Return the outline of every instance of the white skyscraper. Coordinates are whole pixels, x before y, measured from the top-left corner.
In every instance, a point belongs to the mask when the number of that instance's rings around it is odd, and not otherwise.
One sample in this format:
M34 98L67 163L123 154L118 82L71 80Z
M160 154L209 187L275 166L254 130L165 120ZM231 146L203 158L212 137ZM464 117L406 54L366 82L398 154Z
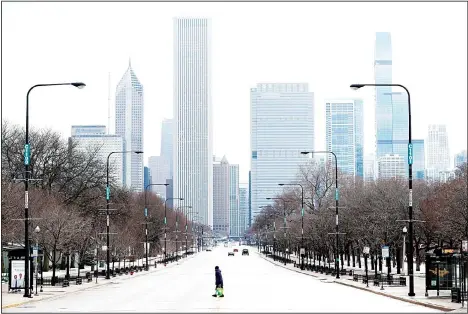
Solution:
M248 183L246 184L239 184L239 209L240 215L239 213L240 219L240 236L243 236L249 225L249 190Z
M230 186L230 176L231 172L230 167L225 155L220 162L216 161L213 164L213 230L218 236L227 237L230 233L230 209L231 205L230 198L231 193Z
M308 157L300 154L303 151L309 151L314 149L314 94L308 91L308 84L289 84L258 84L256 88L251 88L251 207L253 212L258 210L259 206L264 206L272 203L266 197L274 197L283 190L277 183L288 183L297 181L301 164L307 163ZM252 214L253 220L256 214Z
M405 160L402 156L395 154L386 154L378 159L378 173L379 179L403 178L406 176Z
M230 164L229 167L230 174L229 177L230 201L230 237L240 237L240 207L239 200L240 202L239 195L239 165L235 164Z
M71 136L68 140L72 143L75 144L77 149L81 151L93 151L94 149L99 148L99 155L101 160L105 163L107 163L107 158L112 151L123 151L123 140L121 136L115 135L106 135L106 126L102 125L76 125L71 128ZM112 154L109 159L109 164L110 174L115 180L115 181L120 187L123 186L123 163L122 154Z
M426 156L427 160L426 164L427 170L427 177L433 179L438 179L439 173L450 169L450 159L448 143L448 138L446 129L446 125L434 125L430 124L428 128L428 136L426 142Z
M131 66L130 61L128 68L118 84L116 89L115 106L115 117L116 121L115 125L116 131L116 135L120 135L123 139L124 151L143 151L143 109L144 105L143 94L143 87L136 76ZM123 179L124 185L131 190L140 192L144 189L143 185L144 175L143 154L127 153L122 155L124 165L123 170L124 174Z
M184 204L190 204L195 212L199 214L203 223L213 227L213 173L212 150L212 116L211 93L211 41L210 20L205 18L174 18L174 125L173 130L174 134L173 149L173 196L184 198Z
M148 168L149 166L152 182L153 183L162 184L166 183L166 179L170 179L169 175L170 173L169 163L166 159L161 156L152 156L148 158ZM166 187L161 185L153 185L150 190L157 194L164 199L167 197L166 192Z

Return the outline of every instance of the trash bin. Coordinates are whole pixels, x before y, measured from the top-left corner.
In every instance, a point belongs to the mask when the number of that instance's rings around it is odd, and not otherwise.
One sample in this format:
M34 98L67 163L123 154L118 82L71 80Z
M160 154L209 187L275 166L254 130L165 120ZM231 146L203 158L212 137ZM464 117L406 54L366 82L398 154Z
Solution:
M451 291L451 302L461 303L461 289L459 288L452 288Z

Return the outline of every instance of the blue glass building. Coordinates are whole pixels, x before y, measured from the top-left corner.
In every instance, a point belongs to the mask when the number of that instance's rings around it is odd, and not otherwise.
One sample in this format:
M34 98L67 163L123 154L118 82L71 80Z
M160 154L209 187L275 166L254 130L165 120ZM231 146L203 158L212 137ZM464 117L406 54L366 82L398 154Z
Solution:
M399 87L395 87L395 91L390 87L375 87L376 155L377 159L388 154L397 154L404 157L406 166L408 163L408 137L409 133L408 108L408 100L406 92ZM392 84L392 57L391 34L388 32L376 32L375 51L374 70L375 84ZM425 170L424 144L424 140L418 140L412 139L414 159L413 166L413 178L423 179Z
M363 141L364 137L363 130L363 113L362 108L363 104L362 100L355 99L351 100L326 100L326 140L327 150L335 153L337 157L338 169L343 172L353 176L363 177ZM328 156L329 162L334 162L333 157L330 155Z

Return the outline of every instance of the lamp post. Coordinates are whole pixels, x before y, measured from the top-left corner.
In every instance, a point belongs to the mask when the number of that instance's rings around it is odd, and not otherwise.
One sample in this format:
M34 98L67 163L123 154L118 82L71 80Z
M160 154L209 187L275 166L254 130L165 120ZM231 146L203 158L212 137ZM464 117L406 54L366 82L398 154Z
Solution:
M408 233L410 244L407 261L408 261L409 290L408 296L415 296L414 287L413 259L413 220L412 197L412 174L413 152L412 138L411 123L411 107L410 94L408 89L404 86L400 84L353 84L349 87L354 90L357 90L365 86L384 87L399 87L403 88L406 92L408 97L408 125L409 129L408 138L408 165L409 171L408 175L409 183L409 206L408 204L409 228Z
M368 282L369 278L368 277L368 268L367 259L369 254L370 248L368 247L364 247L363 250L365 262L365 266L366 278L367 287L369 287Z
M164 203L164 209L165 207L164 216L164 258L166 264L167 262L167 201L169 200L173 200L177 199L182 201L183 200L185 199L181 198L175 197L177 198L167 198Z
M186 256L187 258L188 242L188 234L187 236L188 228L188 211L185 211L185 250ZM191 209L194 207L190 206L183 206L180 208L184 208Z
M38 282L38 255L39 251L38 242L38 236L40 231L40 227L38 225L34 230L36 234L36 240L35 265L35 278L36 282L35 287L35 294L37 297L38 293L38 288L37 290Z
M25 227L25 280L24 278L25 286L25 291L23 297L31 298L29 278L30 249L29 236L29 207L28 192L30 176L30 172L29 168L30 162L30 154L29 131L29 95L32 90L37 87L55 86L70 85L81 89L87 86L81 82L73 82L71 83L62 83L42 84L38 84L33 86L28 90L26 98L26 117L25 138L24 155L25 175L24 179L25 187L25 221L24 219Z
M402 231L403 235L403 241L402 264L402 274L405 275L405 268L404 264L406 259L406 238L407 230L406 226L404 226Z
M284 238L286 242L286 203L287 201L282 198L265 198L268 200L279 200L283 201L283 220ZM284 259L284 265L286 265L286 259ZM275 232L276 230L276 225L275 227ZM275 239L276 241L276 236Z
M146 185L144 192L145 196L145 207L144 211L145 219L145 233L146 241L145 245L146 263L146 271L150 270L149 269L148 252L148 211L147 206L148 208L147 201L147 191L148 187L153 186L166 186L166 187L170 184L166 183L161 184L159 183L153 183Z
M106 216L107 220L106 225L106 235L107 239L106 246L107 260L106 262L107 264L106 279L110 279L110 249L109 251L110 241L109 234L110 230L109 223L110 219L109 214L110 192L109 177L109 160L111 155L114 154L121 153L119 154L130 153L142 154L144 152L142 151L115 151L110 153L109 153L107 157L106 178Z
M293 183L289 184L280 183L279 186L287 186L285 185L292 186L299 186L301 189L301 247L303 247L304 227L304 189L302 185L298 183L292 184ZM301 270L304 270L304 255L303 255L301 260Z
M335 162L335 199L336 221L336 256L335 260L336 274L336 278L338 279L340 278L339 261L339 223L338 214L339 200L338 179L338 175L337 158L336 154L332 151L308 151L306 152L301 152L301 154L308 155L306 154L313 153L324 153L331 154L334 156Z

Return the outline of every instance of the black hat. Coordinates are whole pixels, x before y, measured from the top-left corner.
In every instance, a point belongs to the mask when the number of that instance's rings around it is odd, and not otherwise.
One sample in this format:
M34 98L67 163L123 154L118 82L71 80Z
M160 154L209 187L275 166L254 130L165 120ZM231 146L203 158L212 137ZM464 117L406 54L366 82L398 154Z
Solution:
M215 266L215 270L218 270L220 268L217 266Z

